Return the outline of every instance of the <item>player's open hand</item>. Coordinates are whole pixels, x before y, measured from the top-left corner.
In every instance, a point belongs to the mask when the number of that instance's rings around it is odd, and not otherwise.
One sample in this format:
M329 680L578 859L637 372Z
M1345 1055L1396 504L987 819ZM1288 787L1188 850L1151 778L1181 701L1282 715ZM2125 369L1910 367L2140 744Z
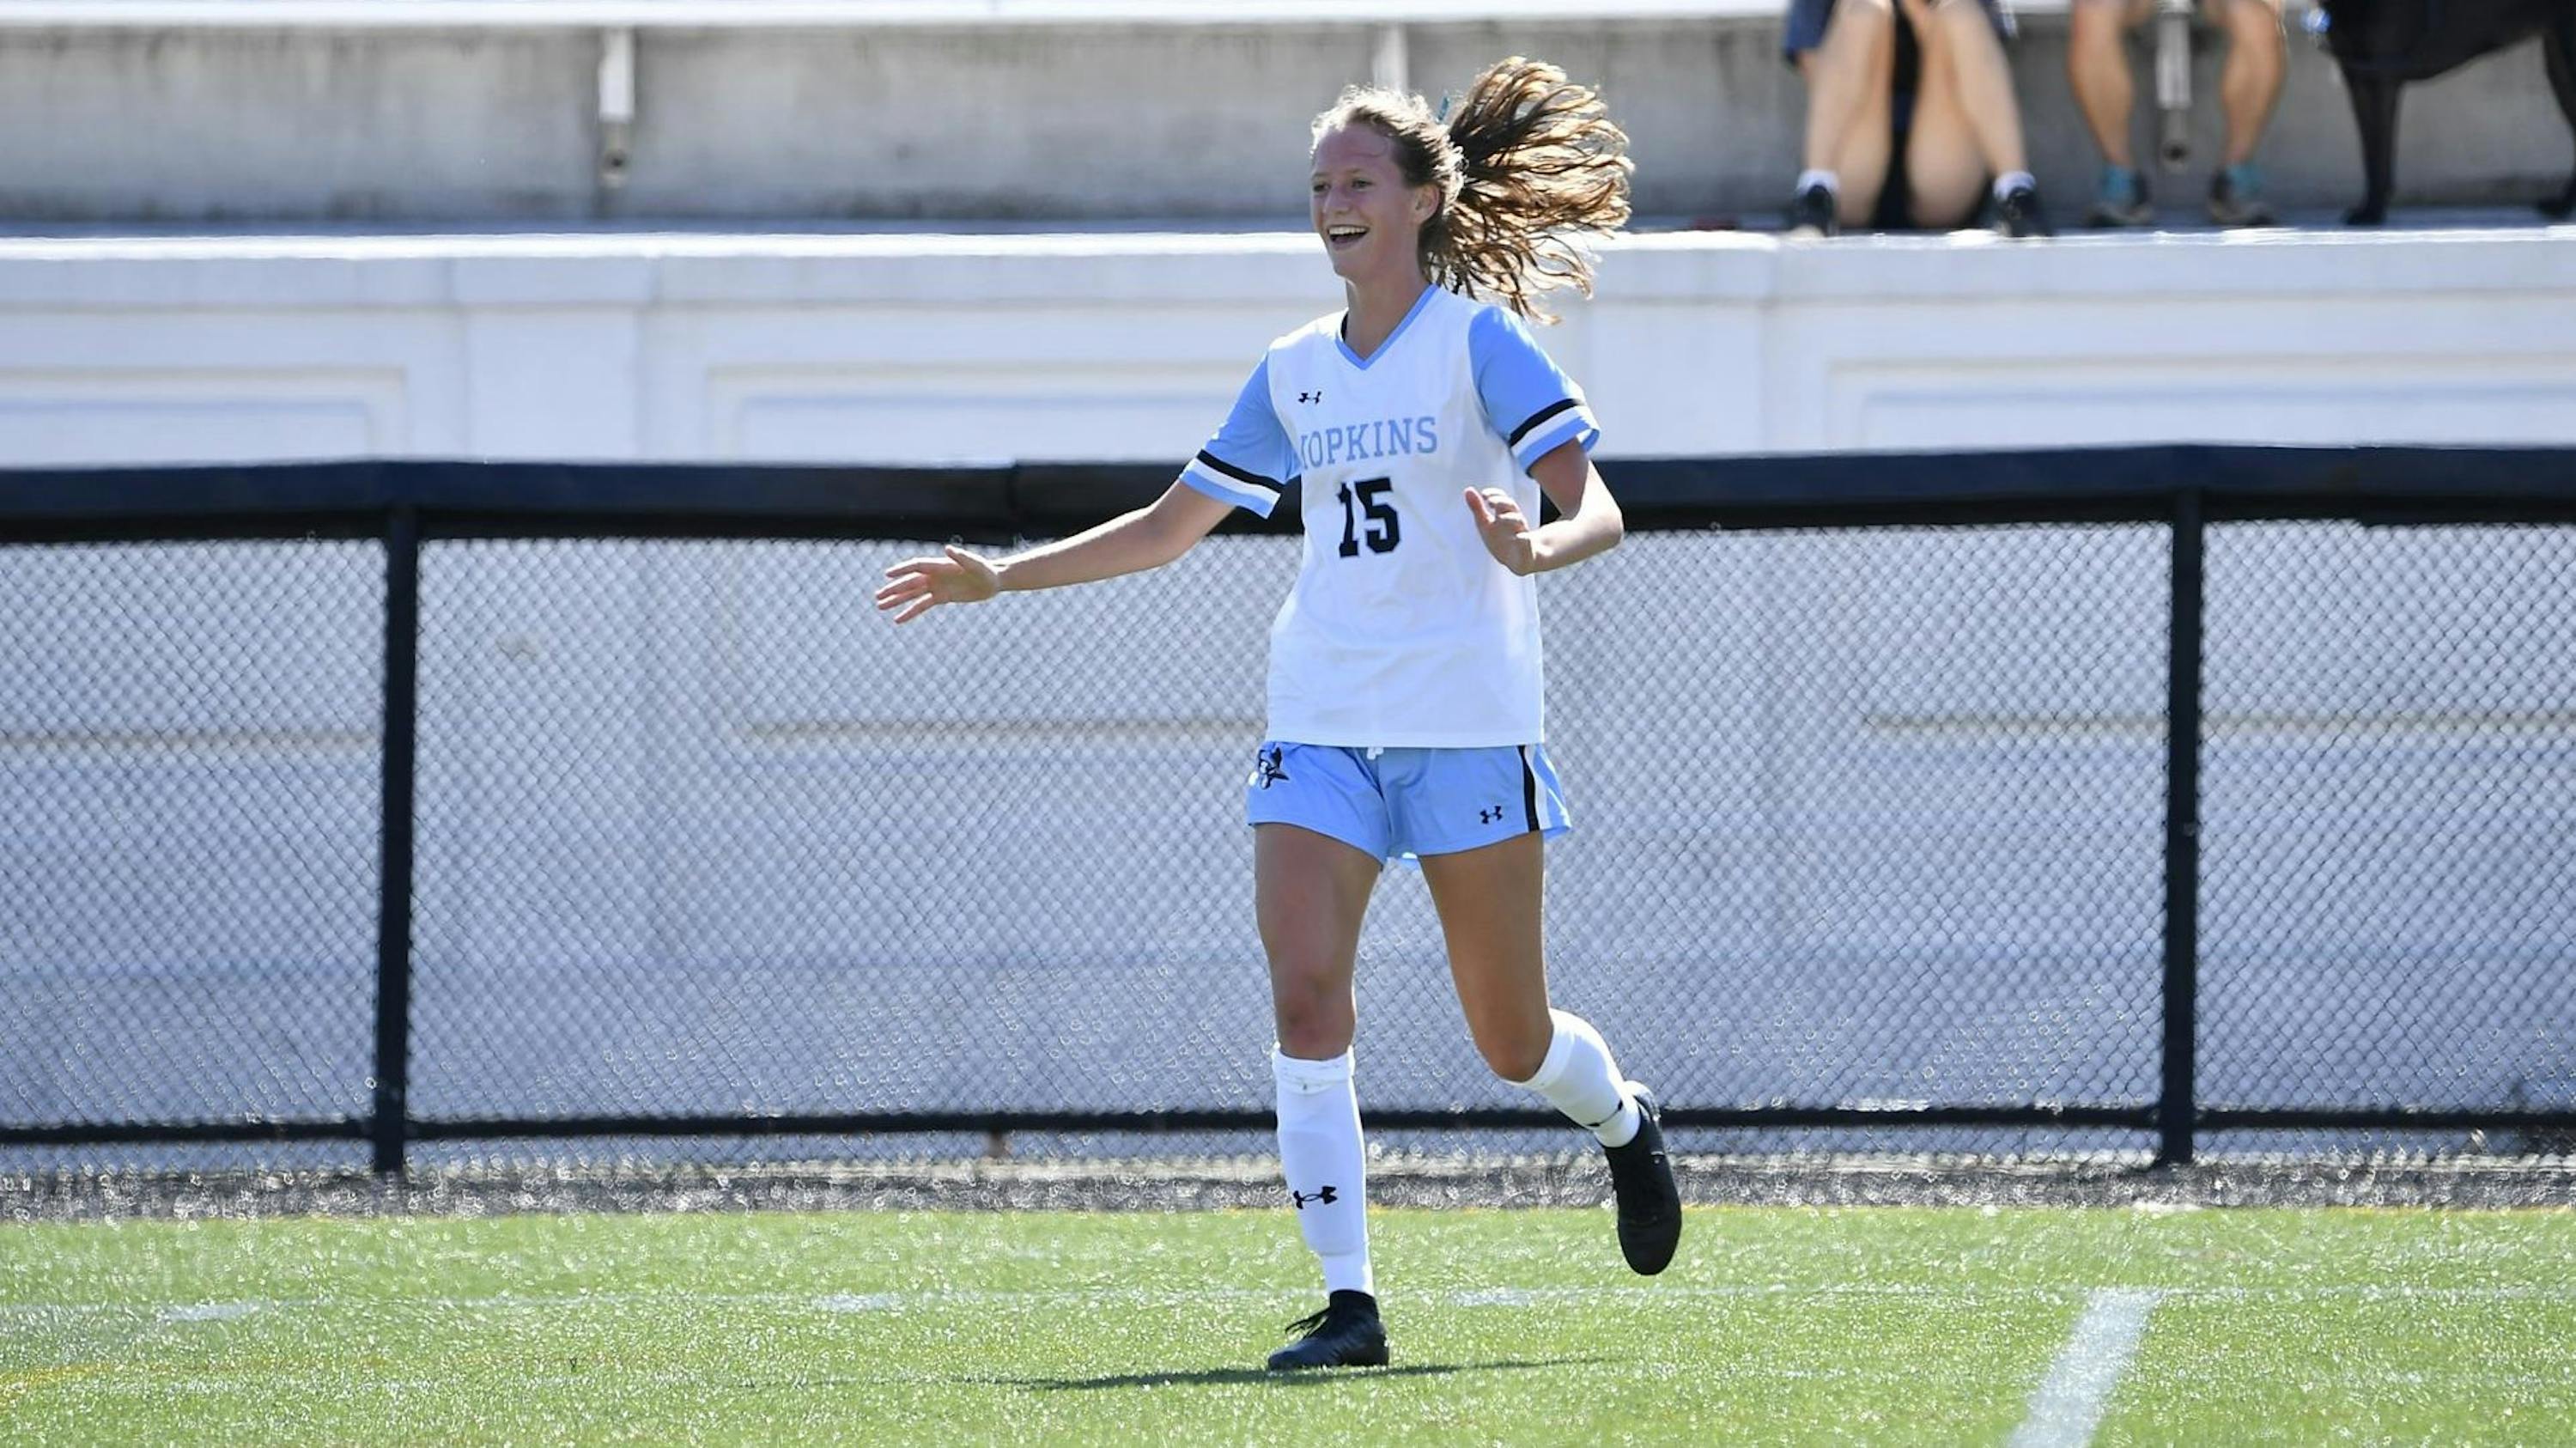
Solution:
M939 604L977 602L992 599L1000 589L999 573L990 561L955 545L946 545L943 557L916 557L899 562L885 570L890 581L875 593L876 607L881 611L900 609L893 622L906 623Z
M1500 488L1470 489L1464 491L1465 500L1474 516L1484 544L1496 560L1516 575L1527 575L1535 568L1536 554L1533 526L1510 493Z

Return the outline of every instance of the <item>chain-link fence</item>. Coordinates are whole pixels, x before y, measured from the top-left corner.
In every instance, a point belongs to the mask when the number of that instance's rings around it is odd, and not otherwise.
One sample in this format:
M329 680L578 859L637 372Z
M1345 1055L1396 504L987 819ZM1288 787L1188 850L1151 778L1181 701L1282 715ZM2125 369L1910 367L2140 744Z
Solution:
M548 1151L591 1137L706 1158L753 1137L797 1156L980 1151L1005 1131L1064 1151L1263 1150L1270 1029L1239 793L1261 732L1265 630L1296 568L1295 537L1229 530L1157 572L889 625L868 603L883 566L939 537L1063 532L1159 485L1146 468L943 475L389 464L255 473L210 510L184 472L0 478L0 1162L178 1150L265 1163ZM1639 526L1617 554L1545 580L1551 736L1577 829L1549 851L1551 982L1663 1096L1687 1146L1889 1145L1939 1132L1995 1150L2120 1147L2187 1156L2211 1130L2313 1152L2375 1132L2433 1149L2564 1150L2576 1086L2576 454L2134 450L1993 457L1605 465ZM1389 1140L1432 1145L1563 1140L1542 1107L1489 1075L1466 1040L1419 874L1383 878L1361 951L1362 1102Z

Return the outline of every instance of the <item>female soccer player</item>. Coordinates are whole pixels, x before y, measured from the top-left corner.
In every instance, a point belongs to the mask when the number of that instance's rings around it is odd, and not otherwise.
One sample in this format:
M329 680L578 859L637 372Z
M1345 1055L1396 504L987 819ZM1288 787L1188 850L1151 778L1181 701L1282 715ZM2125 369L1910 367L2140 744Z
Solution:
M1566 807L1543 745L1541 653L1533 576L1603 552L1622 538L1621 512L1587 456L1600 435L1582 394L1544 355L1521 320L1548 288L1591 284L1583 237L1613 230L1628 217L1626 140L1592 93L1552 66L1512 57L1480 74L1444 125L1416 95L1353 87L1313 123L1310 221L1346 291L1348 307L1273 342L1223 425L1159 501L1073 537L993 561L958 547L895 564L875 601L903 624L938 606L1122 575L1173 561L1238 506L1267 516L1285 481L1302 477L1303 565L1272 632L1267 732L1246 790L1255 843L1257 913L1274 996L1278 1130L1284 1175L1305 1243L1320 1257L1329 1300L1268 1363L1273 1370L1383 1364L1389 1358L1368 1257L1361 1133L1353 1085L1354 963L1364 910L1385 860L1417 859L1436 904L1463 1013L1483 1060L1593 1132L1608 1151L1623 1255L1637 1273L1659 1273L1675 1252L1682 1218L1651 1095L1623 1075L1592 1025L1549 1004L1541 945L1542 839L1567 829ZM1542 488L1562 516L1536 525Z

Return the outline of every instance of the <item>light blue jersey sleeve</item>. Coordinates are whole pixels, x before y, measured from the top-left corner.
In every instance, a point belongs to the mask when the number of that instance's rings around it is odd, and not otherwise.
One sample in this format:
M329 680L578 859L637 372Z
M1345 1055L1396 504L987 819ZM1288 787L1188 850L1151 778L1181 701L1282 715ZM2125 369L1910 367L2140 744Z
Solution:
M1298 470L1294 450L1271 401L1266 355L1245 384L1224 424L1183 470L1179 480L1203 494L1266 517L1274 510L1282 488Z
M1577 442L1588 455L1596 446L1601 432L1580 391L1539 346L1523 321L1509 310L1488 305L1470 321L1468 343L1475 384L1491 429L1507 443L1517 465L1525 472L1534 461L1569 441Z

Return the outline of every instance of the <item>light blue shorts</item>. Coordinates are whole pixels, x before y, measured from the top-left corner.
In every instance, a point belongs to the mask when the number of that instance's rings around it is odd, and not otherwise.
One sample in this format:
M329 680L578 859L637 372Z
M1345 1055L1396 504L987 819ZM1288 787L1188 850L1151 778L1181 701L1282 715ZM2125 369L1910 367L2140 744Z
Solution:
M1552 838L1571 827L1559 780L1541 745L1470 748L1391 748L1376 750L1272 741L1261 744L1247 787L1247 823L1288 823L1340 840L1382 861L1467 851L1529 832Z

